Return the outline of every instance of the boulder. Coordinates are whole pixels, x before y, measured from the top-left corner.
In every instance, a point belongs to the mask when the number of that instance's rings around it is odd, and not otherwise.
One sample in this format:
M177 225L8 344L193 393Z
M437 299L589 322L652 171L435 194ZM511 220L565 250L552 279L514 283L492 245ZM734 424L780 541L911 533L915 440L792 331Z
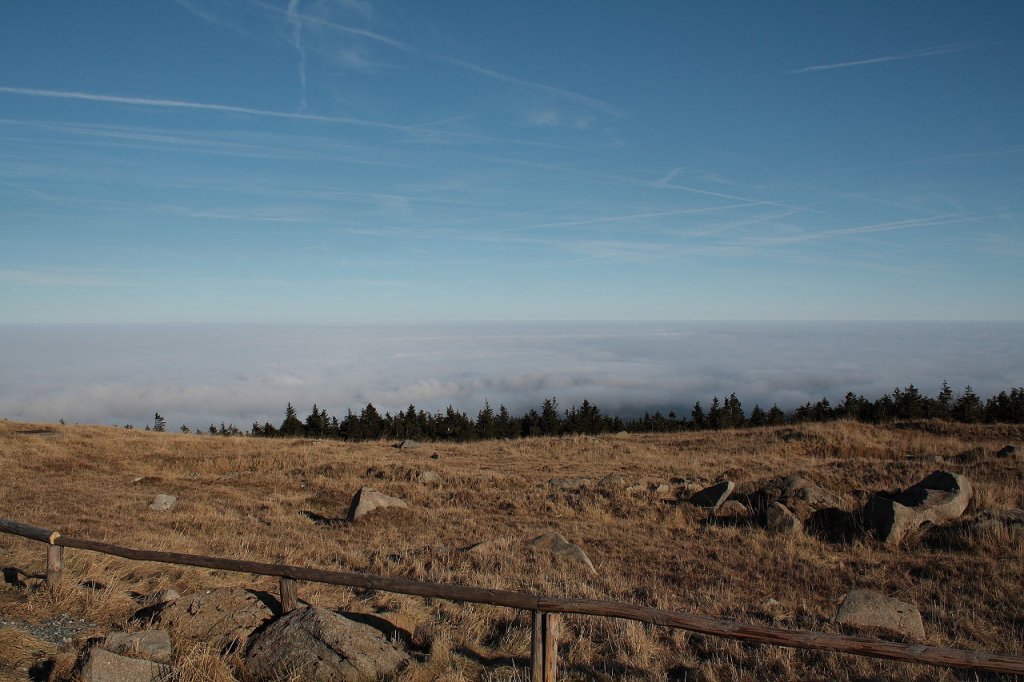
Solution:
M584 567L595 575L597 572L592 562L581 547L567 541L559 532L549 532L531 539L528 544L535 549L547 552L554 558L568 561Z
M865 628L875 628L899 635L914 641L921 641L925 639L925 633L921 615L916 606L881 594L871 590L858 589L847 592L835 618L835 623Z
M155 616L161 626L169 630L172 640L178 645L206 642L221 650L235 650L243 645L251 633L274 615L272 610L256 592L240 588L219 588L180 598L169 603Z
M727 499L736 485L730 481L724 481L704 489L689 498L688 502L693 505L715 511Z
M408 506L405 501L399 498L386 495L368 486L364 486L353 496L347 518L350 523L377 509L393 507L400 508L407 508Z
M864 509L864 522L866 527L874 529L882 541L889 545L898 544L908 532L928 523L933 524L956 520L961 516L969 503L973 488L965 476L942 471L935 471L923 480L892 498L876 494L871 497Z
M102 648L112 653L143 658L160 663L170 663L173 653L173 649L168 630L146 630L132 633L122 632L110 632L102 642Z
M420 447L420 443L414 440L409 439L405 439L396 444L394 447L398 449L414 449Z
M169 666L151 661L131 658L115 654L98 647L93 647L88 654L79 677L84 682L156 682L171 679L175 671Z
M161 512L170 510L176 505L177 497L173 495L158 494L148 508L153 511L159 511Z
M826 507L826 508L815 511L806 519L805 528L808 534L816 536L820 539L832 542L851 542L856 538L863 535L863 525L861 514L834 507Z
M769 532L788 535L801 533L802 527L802 522L785 506L777 502L773 502L768 508L766 512L766 528Z
M254 679L300 679L307 682L357 681L388 679L394 678L411 660L407 654L387 641L379 631L367 625L353 621L325 608L312 606L293 611L272 623L254 638L245 658L246 673Z

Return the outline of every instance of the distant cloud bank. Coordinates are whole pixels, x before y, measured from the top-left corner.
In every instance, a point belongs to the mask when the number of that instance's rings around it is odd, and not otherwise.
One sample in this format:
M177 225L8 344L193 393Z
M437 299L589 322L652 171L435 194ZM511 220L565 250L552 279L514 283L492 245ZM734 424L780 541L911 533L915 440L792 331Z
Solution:
M968 383L982 396L1024 384L1024 323L872 322L683 322L526 323L288 327L225 325L0 325L0 417L21 420L145 425L158 410L171 426L204 427L224 420L247 429L254 420L278 423L289 400L304 416L315 403L338 417L372 402L383 412L414 406L434 412L450 404L475 416L486 400L520 414L553 395L564 409L587 398L607 412L627 416L658 409L687 415L694 401L736 392L748 413L755 403L789 410L806 401L839 400L848 389L872 398L911 383L933 396L944 378L959 392Z

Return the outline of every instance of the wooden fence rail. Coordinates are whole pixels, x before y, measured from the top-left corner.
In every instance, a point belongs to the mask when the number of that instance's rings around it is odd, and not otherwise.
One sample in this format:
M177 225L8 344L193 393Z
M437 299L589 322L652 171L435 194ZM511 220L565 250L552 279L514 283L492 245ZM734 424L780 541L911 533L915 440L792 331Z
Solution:
M282 611L287 612L297 607L297 580L368 589L462 602L471 602L531 611L533 615L533 633L531 649L531 680L553 682L557 673L558 614L587 615L625 619L754 643L806 649L823 650L898 661L973 670L990 673L1024 675L1024 657L1019 656L877 640L839 634L779 629L711 617L608 601L547 597L529 593L444 584L286 565L245 561L191 554L134 549L111 544L62 536L56 532L0 518L0 532L19 536L47 544L46 582L53 584L60 580L63 567L63 548L83 549L133 560L176 564L279 577Z

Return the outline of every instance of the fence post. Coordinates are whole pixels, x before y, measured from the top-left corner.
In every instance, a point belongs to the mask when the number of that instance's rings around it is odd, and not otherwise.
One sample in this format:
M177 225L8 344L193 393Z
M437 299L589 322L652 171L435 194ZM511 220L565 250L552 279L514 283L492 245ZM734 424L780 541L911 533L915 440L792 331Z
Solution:
M543 659L544 663L543 682L555 682L557 677L557 669L558 659L557 648L560 625L560 616L556 613L543 613Z
M46 583L50 586L55 586L59 581L62 575L63 569L63 555L64 547L52 544L47 545L46 572Z
M531 645L531 682L555 682L557 675L557 643L559 631L559 615L555 613L545 613L538 610L533 612L533 621Z
M290 612L296 609L298 604L297 591L297 584L295 580L287 577L280 577L280 599L282 615Z

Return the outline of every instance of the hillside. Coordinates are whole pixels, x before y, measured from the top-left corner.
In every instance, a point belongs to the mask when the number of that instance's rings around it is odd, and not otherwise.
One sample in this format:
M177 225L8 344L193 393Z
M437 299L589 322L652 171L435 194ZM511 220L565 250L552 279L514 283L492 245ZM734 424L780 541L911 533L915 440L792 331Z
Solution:
M845 632L832 622L839 601L851 587L870 587L920 607L929 644L1024 654L1024 556L1019 529L975 533L967 525L913 534L895 549L867 535L832 541L810 534L779 537L750 522L708 521L708 513L679 500L718 480L733 480L739 493L753 493L771 479L800 474L834 495L843 509L859 508L869 492L906 488L938 468L966 475L975 486L965 520L983 510L1024 508L1024 460L991 456L1003 446L1024 442L1024 427L901 423L883 427L847 422L717 432L490 441L396 449L391 441L365 443L150 433L109 427L44 425L0 421L0 517L58 530L63 534L142 548L197 553L566 596L615 600L797 629ZM560 653L563 679L961 679L951 671L839 655L750 645L624 621L570 616ZM61 680L72 669L74 646L116 628L130 628L142 596L172 586L183 594L222 585L277 591L276 579L129 561L68 549L65 578L57 590L36 589L46 554L40 544L0 534L0 559L6 579L0 587L0 620L38 626L65 613L86 623L68 642L37 657L53 661L36 670ZM504 609L301 583L298 596L312 604L383 615L409 633L408 646L417 660L402 679L524 679L530 636L528 615ZM175 655L183 679L230 680L241 671L237 658L180 646ZM552 529L583 548L596 567L596 576L551 559L525 542ZM409 509L378 511L355 523L344 522L353 494L364 484L406 500ZM171 512L149 511L148 506L159 493L178 496ZM15 664L0 657L0 675L27 680ZM491 552L464 552L471 544L500 539ZM437 484L420 481L424 470L440 475ZM57 436L23 433L40 427L58 431ZM622 484L597 482L611 473L622 476Z

